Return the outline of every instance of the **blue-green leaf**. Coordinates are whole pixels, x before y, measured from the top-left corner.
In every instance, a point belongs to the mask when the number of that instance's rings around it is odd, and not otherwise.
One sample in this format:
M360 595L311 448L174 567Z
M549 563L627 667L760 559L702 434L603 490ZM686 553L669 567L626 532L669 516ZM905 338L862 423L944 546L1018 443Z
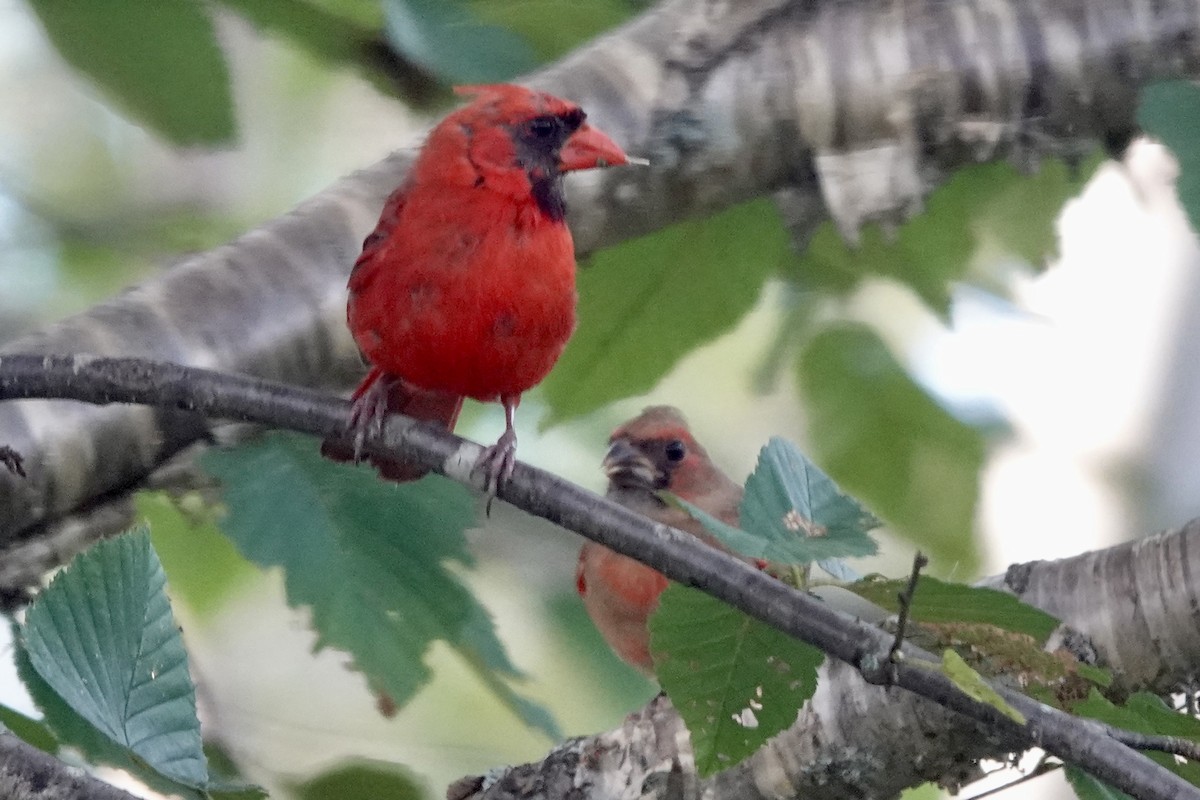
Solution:
M74 559L29 608L22 634L30 665L54 692L96 729L168 778L193 788L206 786L208 775L195 708L195 692L187 667L187 657L164 590L165 578L145 530L101 542Z
M1178 160L1180 170L1176 185L1179 198L1190 220L1193 231L1200 232L1200 88L1190 81L1171 81L1152 84L1143 89L1137 116L1138 122L1147 132L1159 139L1170 148Z
M503 81L532 69L537 62L529 45L520 37L507 29L486 23L477 17L469 6L457 0L384 0L385 32L393 46L404 56L451 83L481 83Z

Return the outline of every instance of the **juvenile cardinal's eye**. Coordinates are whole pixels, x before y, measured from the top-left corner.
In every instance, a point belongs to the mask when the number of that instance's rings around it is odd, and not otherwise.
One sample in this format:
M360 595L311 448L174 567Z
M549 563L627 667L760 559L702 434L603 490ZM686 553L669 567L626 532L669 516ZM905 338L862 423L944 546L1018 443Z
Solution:
M672 462L680 462L686 455L686 448L682 441L678 440L673 440L666 445L665 452L667 459Z
M540 139L547 139L554 135L557 126L553 118L547 117L538 117L528 122L528 129L531 135Z

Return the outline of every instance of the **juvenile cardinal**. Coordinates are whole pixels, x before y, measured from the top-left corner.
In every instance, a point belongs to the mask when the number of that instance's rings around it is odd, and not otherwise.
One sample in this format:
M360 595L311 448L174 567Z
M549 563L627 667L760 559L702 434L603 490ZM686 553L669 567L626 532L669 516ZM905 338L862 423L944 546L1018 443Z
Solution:
M476 466L486 474L490 491L509 476L515 463L514 413L522 393L542 381L559 356L575 326L575 260L572 236L566 225L562 178L565 172L629 163L626 155L608 136L587 124L581 107L551 95L514 85L490 85L459 88L474 101L448 115L431 131L406 180L387 200L377 227L367 238L349 279L348 325L371 369L354 393L350 426L355 448L331 440L321 448L326 455L341 460L358 456L366 431L380 426L386 413L399 412L453 429L465 397L503 404L507 428L494 446L487 449ZM371 459L386 478L412 481L424 472L395 460Z
M705 450L694 439L680 411L670 406L653 406L614 430L602 466L609 481L607 497L657 521L694 534L714 545L721 546L688 514L663 502L655 493L664 489L731 525L738 525L738 510L744 490L713 464ZM647 622L669 580L656 570L590 541L582 546L576 572L576 584L590 618L618 656L647 675L653 675Z

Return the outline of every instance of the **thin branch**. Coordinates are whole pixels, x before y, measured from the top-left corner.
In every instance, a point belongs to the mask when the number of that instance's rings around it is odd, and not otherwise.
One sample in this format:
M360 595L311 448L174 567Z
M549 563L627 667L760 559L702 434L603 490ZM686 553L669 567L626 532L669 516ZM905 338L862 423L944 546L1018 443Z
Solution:
M500 488L497 497L653 567L683 585L696 587L736 608L853 666L868 683L887 684L895 667L895 684L985 725L1015 746L1042 748L1141 800L1200 800L1200 791L1164 768L1077 719L1008 689L997 689L1028 721L1021 726L991 706L968 698L941 672L911 662L936 660L931 654L907 644L903 662L893 665L887 660L892 638L880 630L860 622L681 531L662 525L546 472L518 463L510 481ZM28 355L0 355L0 400L32 397L73 399L93 403L140 403L265 424L324 437L343 431L350 405L340 398L274 382L142 359ZM364 443L367 452L397 457L482 490L482 485L470 475L482 447L446 432L402 416L391 416L380 435L368 435Z
M1014 780L1004 784L987 790L964 800L980 800L998 794L1062 768L1062 762L1048 761L1044 756L1037 765L1029 772Z
M911 607L917 587L921 570L928 565L928 558L918 551L915 556L908 584L903 592L898 593L899 612L896 633L888 657L893 667L902 659L902 648L909 619Z

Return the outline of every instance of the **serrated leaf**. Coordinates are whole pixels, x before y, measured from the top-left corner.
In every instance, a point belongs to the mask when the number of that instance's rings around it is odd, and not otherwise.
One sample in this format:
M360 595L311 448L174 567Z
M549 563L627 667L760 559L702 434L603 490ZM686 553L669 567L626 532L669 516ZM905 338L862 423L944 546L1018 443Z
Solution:
M800 386L808 416L808 433L818 462L846 491L865 502L899 532L928 553L968 574L976 568L978 553L973 533L980 472L985 454L982 434L951 416L912 380L875 333L862 325L838 325L815 336L798 361Z
M221 527L247 558L263 567L282 566L289 605L310 607L319 647L332 646L348 652L373 686L386 692L401 707L431 677L423 658L434 640L444 640L469 661L508 679L519 676L498 640L488 613L446 565L451 562L471 564L463 533L474 521L474 504L464 487L436 476L401 485L380 480L370 468L335 464L320 457L311 438L288 434L272 434L233 450L208 452L200 463L223 482L228 515ZM529 701L511 702L516 695L510 691L499 696L528 724L557 737L546 713Z
M1071 711L1077 715L1101 721L1117 728L1142 733L1177 737L1200 742L1200 720L1172 709L1164 703L1162 699L1150 693L1140 692L1133 695L1121 706L1117 706L1093 689L1085 700L1072 707ZM1195 785L1200 785L1200 762L1179 762L1173 755L1161 752L1147 751L1146 756Z
M651 645L656 675L690 730L697 768L702 777L733 766L759 749L765 741L793 724L801 707L816 689L816 670L825 658L821 651L782 633L697 590L671 584L661 596L659 606L650 619Z
M1200 232L1200 124L1200 88L1188 81L1169 81L1152 84L1143 88L1137 118L1139 125L1170 148L1179 162L1179 175L1176 181L1176 188L1180 202L1187 214L1194 232Z
M396 765L385 762L364 760L338 766L303 783L293 784L291 788L299 800L376 800L381 797L390 800L421 800L425 795L416 779L408 772Z
M85 74L137 120L145 123L176 145L213 145L229 141L234 136L234 115L228 70L204 5L190 0L156 0L152 3L102 3L53 0L29 0L57 51L73 66Z
M990 706L1021 725L1026 724L1026 718L1006 701L985 681L983 677L966 663L958 653L951 649L943 651L942 671L960 690L977 701Z
M1064 776L1074 791L1079 800L1134 800L1130 796L1114 788L1072 764L1068 763L1064 765Z
M880 525L879 521L854 499L843 493L831 479L789 442L774 436L760 452L756 468L747 480L740 510L740 526L767 545L763 558L780 563L807 563L820 559L870 555L877 552L877 545L866 532Z
M56 754L59 748L57 739L46 725L4 704L0 704L0 730L7 730L28 744L51 755Z
M1043 611L1025 603L1010 594L992 589L945 582L931 576L921 575L912 601L911 616L916 622L937 624L968 623L991 625L1001 629L1031 636L1038 647L1044 645L1051 634L1060 624L1057 619ZM906 590L908 580L867 580L844 587L856 594L894 613L899 611L898 594Z
M53 691L91 725L165 777L188 786L205 787L208 775L195 708L195 691L187 668L187 657L165 593L165 578L146 531L142 530L99 543L73 560L28 609L22 635L31 666Z
M457 0L384 0L385 32L391 44L408 59L451 83L483 83L507 80L532 69L538 63L528 44L520 37L507 29L486 23L477 17L469 6Z
M119 745L71 708L31 665L27 651L18 639L14 654L18 677L43 715L45 723L60 743L79 750L92 763L105 764L127 771L158 793L165 795L179 795L190 800L206 800L203 791L165 777L128 749Z
M579 272L579 326L558 363L541 387L549 411L545 426L583 415L617 400L649 391L685 354L731 328L753 307L768 276L779 266L788 250L788 235L774 206L765 199L732 208L710 218L685 222L596 253Z

